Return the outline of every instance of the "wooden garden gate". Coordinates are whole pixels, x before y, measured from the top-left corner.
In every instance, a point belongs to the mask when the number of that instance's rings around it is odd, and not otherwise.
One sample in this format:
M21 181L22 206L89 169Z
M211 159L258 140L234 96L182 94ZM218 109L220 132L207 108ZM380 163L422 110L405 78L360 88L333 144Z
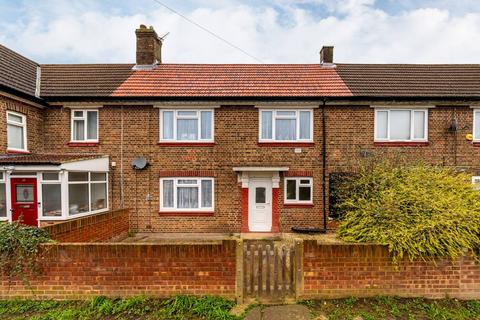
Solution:
M248 300L254 299L264 303L281 302L295 299L297 288L302 280L303 268L297 268L300 264L303 252L298 252L301 244L292 241L270 240L243 240L242 265L242 279L237 279L242 282L242 293L243 299Z

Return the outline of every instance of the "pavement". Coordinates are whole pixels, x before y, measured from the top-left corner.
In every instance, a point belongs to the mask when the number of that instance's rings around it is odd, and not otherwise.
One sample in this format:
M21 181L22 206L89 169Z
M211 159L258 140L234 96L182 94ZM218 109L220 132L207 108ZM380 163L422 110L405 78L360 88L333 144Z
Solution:
M311 320L311 315L309 310L306 306L300 305L278 305L280 306L257 307L254 308L247 313L244 320Z

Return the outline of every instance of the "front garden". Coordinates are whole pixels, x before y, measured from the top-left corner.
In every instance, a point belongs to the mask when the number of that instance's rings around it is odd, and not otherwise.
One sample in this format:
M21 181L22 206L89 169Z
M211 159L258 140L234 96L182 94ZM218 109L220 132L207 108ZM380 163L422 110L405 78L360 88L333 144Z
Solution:
M235 316L228 313L235 303L224 299L210 296L198 298L186 296L178 296L167 300L141 297L134 297L126 299L108 299L104 297L97 297L87 301L34 301L30 300L18 301L0 301L0 319L62 320L124 319L189 320L236 320L245 319L245 315L256 305L250 305L242 315ZM403 319L410 320L468 320L480 319L480 301L459 301L454 299L432 300L417 298L410 299L391 297L378 297L376 298L352 298L332 300L311 300L299 302L310 310L311 319L346 320L352 319L375 320Z

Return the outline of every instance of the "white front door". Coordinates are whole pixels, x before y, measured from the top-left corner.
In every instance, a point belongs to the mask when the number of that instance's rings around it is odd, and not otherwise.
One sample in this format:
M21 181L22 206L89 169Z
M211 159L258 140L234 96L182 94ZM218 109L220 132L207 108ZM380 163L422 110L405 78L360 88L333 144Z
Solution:
M272 228L272 183L271 179L268 180L264 179L250 179L249 184L249 230L256 232L269 232Z

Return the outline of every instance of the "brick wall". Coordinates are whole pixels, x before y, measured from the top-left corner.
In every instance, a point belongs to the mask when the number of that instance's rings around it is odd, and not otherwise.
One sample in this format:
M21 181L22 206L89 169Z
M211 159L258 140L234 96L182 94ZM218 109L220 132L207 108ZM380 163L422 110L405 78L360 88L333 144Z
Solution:
M465 299L480 299L480 265L470 256L459 258L457 262L438 261L436 265L430 262L412 262L406 261L399 263L398 270L392 265L388 250L384 247L372 245L317 245L316 241L304 241L304 291L301 298L333 298L354 296L358 297L380 295L390 295L412 297L442 298L447 297Z
M220 244L178 245L112 244L59 244L43 246L44 259L41 264L42 274L29 279L36 299L82 299L102 295L113 297L141 295L156 296L168 296L181 293L198 295L211 294L234 299L235 293L235 241L225 241ZM20 282L13 283L10 287L7 280L0 278L0 299L19 297L32 297L32 291Z
M44 120L45 110L4 96L0 95L0 153L5 153L7 149L7 134L6 111L14 111L26 115L27 123L27 147L29 152L39 152L44 150L44 141L43 137L44 133Z
M303 208L287 207L283 205L283 182L281 182L278 204L280 215L280 231L289 231L292 226L320 225L322 220L321 175L321 163L320 150L321 142L320 113L317 108L314 112L314 135L315 145L302 148L303 153L295 154L293 148L259 146L257 142L258 138L258 109L253 106L225 106L215 109L215 143L210 146L159 146L159 110L150 106L124 106L122 111L122 106L105 106L99 109L100 141L99 146L89 147L71 147L67 145L70 139L70 110L58 107L47 109L45 138L46 148L55 152L96 152L110 155L110 160L117 162L117 167L110 172L111 184L111 193L115 195L111 204L114 209L119 207L121 198L121 176L124 176L124 188L125 207L131 208L131 226L133 230L145 231L150 230L162 232L239 232L241 225L241 193L233 166L289 166L291 171L303 172L308 171L313 172L314 181L313 194L315 206ZM206 171L215 178L215 211L213 216L191 216L185 215L159 216L159 176L169 171ZM138 156L145 156L150 164L144 171L134 171L131 167L131 161ZM123 118L123 148L121 147L122 135L122 116ZM122 175L121 168L122 162L124 170Z
M128 236L129 226L129 209L120 209L118 210L110 211L76 219L58 223L51 225L46 225L42 227L50 234L51 238L59 242L67 242L71 243L80 242L95 242L114 241L123 239Z
M294 226L323 226L322 179L322 142L321 113L319 109L314 110L314 145L302 147L302 153L294 153L294 147L263 146L258 144L258 109L253 106L225 106L215 109L215 144L207 146L171 146L159 145L159 110L150 106L119 106L105 106L99 109L99 144L92 146L69 146L70 136L70 109L52 106L45 110L29 107L28 111L29 143L34 150L40 150L43 143L45 152L108 154L117 165L109 174L111 208L131 207L130 229L137 231L174 232L240 232L242 216L241 207L242 198L236 175L231 168L238 166L288 166L291 172L296 172L300 175L311 171L313 178L313 194L314 206L284 206L283 178L281 179L277 206L279 211L280 231L287 232ZM473 112L468 106L441 106L429 110L429 144L425 146L409 147L382 147L374 144L374 109L367 106L327 106L326 111L327 141L327 177L332 172L348 171L361 151L395 153L399 152L413 159L423 159L429 163L457 166L480 174L480 149L465 139L465 135L472 132ZM215 213L210 216L178 215L159 216L159 177L166 172L206 172L215 177ZM145 156L151 166L141 171L134 171L131 167L132 160L138 156ZM454 118L458 120L458 133L452 133L447 130ZM9 101L10 108L21 108L17 103ZM5 133L5 127L0 124L0 139ZM40 120L45 114L43 129ZM0 104L7 108L5 98Z

